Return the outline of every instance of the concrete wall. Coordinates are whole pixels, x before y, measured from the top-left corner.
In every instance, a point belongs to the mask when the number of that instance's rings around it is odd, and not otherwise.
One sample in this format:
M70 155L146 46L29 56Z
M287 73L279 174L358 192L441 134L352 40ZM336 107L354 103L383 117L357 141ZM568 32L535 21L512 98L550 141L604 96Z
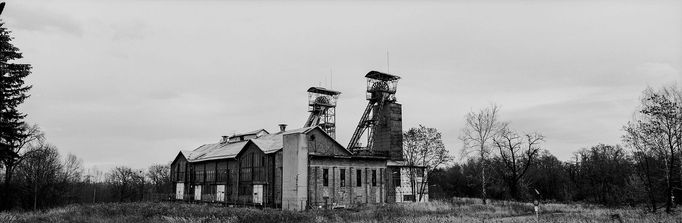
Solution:
M386 164L385 160L349 158L317 157L311 157L309 169L310 176L308 181L309 189L308 198L312 207L319 208L346 207L356 206L368 203L385 203L386 184L385 180ZM328 185L324 187L324 172L325 168L328 172ZM345 185L341 187L341 170L345 170ZM360 170L360 178L361 186L357 187L357 171ZM375 185L372 184L372 175L375 174Z
M283 140L282 171L283 178L282 181L282 208L289 210L304 210L306 206L308 185L307 183L308 175L308 149L306 141L307 139L305 134L301 133L285 134Z

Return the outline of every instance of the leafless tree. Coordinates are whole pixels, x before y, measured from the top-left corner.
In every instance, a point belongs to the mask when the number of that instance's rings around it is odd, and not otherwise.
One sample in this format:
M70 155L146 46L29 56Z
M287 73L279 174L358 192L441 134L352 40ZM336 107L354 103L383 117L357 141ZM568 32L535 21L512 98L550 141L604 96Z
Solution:
M499 132L493 140L495 147L498 149L499 159L503 165L504 169L499 169L513 199L518 199L518 187L520 182L529 169L537 159L540 149L539 144L544 141L544 137L537 133L529 133L522 136L509 129L509 127L505 127Z
M27 148L36 146L44 143L44 134L37 125L30 125L24 124L22 130L22 135L27 136L18 141L12 142L13 146L6 151L0 151L8 154L0 154L1 161L5 170L4 181L3 198L8 202L3 202L2 208L7 208L12 205L11 202L10 194L12 194L11 186L13 174L16 167L21 163L24 158Z
M150 166L147 172L147 176L153 185L155 193L170 193L170 187L171 183L170 176L170 164L155 164Z
M73 183L80 181L83 173L82 160L70 153L69 153L65 159L64 162L64 179L66 182Z
M667 86L658 91L651 88L646 89L643 94L641 109L636 116L634 121L628 123L625 127L626 133L624 137L626 143L632 148L638 150L640 155L649 154L655 154L656 156L663 157L665 165L666 203L666 212L672 212L673 202L673 176L676 164L676 160L682 162L682 155L680 155L682 148L682 92L675 86ZM682 172L677 173L682 176Z
M59 154L55 146L47 144L39 144L37 145L33 145L28 149L23 161L19 166L19 173L32 188L33 202L33 210L37 209L39 200L38 198L43 190L47 187L53 186L59 181L58 177L62 170Z
M123 166L119 166L111 170L107 175L107 182L112 186L116 196L118 197L120 202L127 200L132 201L141 198L143 192L142 188L144 184L144 176L143 171L139 170L134 170L128 167Z
M410 168L410 174L413 193L414 195L417 175L422 175L422 181L419 185L419 201L421 201L427 185L428 179L428 175L431 171L452 160L452 158L446 150L441 138L441 134L434 128L428 128L419 124L419 128L412 128L404 133L403 142L404 140L404 152L407 164L412 167L417 166L425 167L425 171L419 174L415 173L419 169Z
M479 112L469 112L465 117L466 123L459 138L463 142L462 157L475 157L480 160L481 170L481 198L484 204L486 204L487 195L486 186L487 182L486 175L486 170L491 153L492 141L498 131L507 125L498 121L498 116L499 108L495 105L490 105L492 106L480 110Z

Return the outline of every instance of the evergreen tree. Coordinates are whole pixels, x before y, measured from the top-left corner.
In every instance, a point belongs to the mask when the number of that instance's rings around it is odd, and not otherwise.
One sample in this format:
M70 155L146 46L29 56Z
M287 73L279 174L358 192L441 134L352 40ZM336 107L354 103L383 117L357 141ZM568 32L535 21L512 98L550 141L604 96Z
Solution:
M24 79L30 72L31 66L28 64L21 64L13 63L14 60L21 59L22 55L19 51L19 49L11 44L12 37L10 36L11 32L4 27L4 23L0 22L0 100L3 104L0 108L0 159L3 163L6 172L4 181L3 196L4 204L2 208L7 208L11 206L10 189L10 185L13 171L16 166L21 160L20 151L29 135L27 126L23 120L26 115L18 111L17 107L29 96L27 93L31 86L25 84Z

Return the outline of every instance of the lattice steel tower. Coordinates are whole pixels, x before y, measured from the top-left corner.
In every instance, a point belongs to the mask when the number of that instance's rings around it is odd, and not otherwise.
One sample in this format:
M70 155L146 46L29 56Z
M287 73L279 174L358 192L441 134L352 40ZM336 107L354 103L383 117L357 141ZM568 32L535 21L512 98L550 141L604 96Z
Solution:
M357 155L365 155L389 157L393 160L402 160L402 126L401 105L396 102L395 94L397 89L397 82L401 77L376 71L371 71L365 76L367 79L367 85L366 98L369 102L349 143L348 148ZM366 147L364 147L358 142L366 131L367 141Z
M339 92L319 87L312 87L308 89L308 110L310 115L304 126L305 127L318 126L334 139L335 137L335 108L338 97L341 93Z

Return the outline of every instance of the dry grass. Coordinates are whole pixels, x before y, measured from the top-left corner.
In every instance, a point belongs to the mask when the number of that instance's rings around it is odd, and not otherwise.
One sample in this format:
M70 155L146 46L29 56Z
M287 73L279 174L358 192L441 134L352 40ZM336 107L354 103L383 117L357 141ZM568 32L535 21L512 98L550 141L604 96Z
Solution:
M38 212L0 212L0 222L143 222L201 223L220 222L256 222L260 223L275 222L536 222L532 204L504 201L493 201L484 206L478 199L458 199L449 202L437 201L422 203L391 204L380 206L367 206L362 208L345 210L315 210L303 212L284 211L272 209L232 208L205 204L169 203L115 203L91 205L75 205ZM639 209L626 208L620 209L609 209L592 205L568 204L542 204L539 222L618 222L611 219L612 214L618 214L624 222L682 222L682 214L668 215L663 213L651 214Z

